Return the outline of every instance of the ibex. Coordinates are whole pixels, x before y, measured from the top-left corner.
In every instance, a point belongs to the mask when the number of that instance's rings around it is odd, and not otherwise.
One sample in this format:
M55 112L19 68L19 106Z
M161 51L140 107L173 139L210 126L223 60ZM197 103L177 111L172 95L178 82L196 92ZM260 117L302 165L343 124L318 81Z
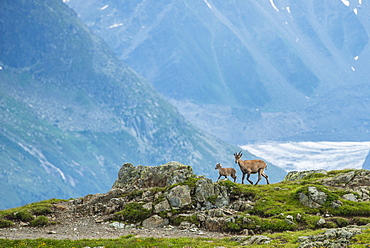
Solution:
M217 163L215 169L217 170L218 168L219 172L219 176L217 180L218 183L218 181L222 175L223 176L226 178L230 175L234 180L235 183L237 177L236 174L236 170L233 168L222 168L220 164L221 163Z
M261 179L261 175L262 176L266 179L267 184L269 184L268 177L263 171L267 168L267 164L262 160L241 160L242 155L241 150L238 154L234 152L235 162L236 164L237 162L239 166L243 175L242 178L242 184L244 184L244 178L246 173L247 175L247 179L252 185L253 183L250 179L249 181L250 174L254 174L258 173L258 179L255 184L256 186Z

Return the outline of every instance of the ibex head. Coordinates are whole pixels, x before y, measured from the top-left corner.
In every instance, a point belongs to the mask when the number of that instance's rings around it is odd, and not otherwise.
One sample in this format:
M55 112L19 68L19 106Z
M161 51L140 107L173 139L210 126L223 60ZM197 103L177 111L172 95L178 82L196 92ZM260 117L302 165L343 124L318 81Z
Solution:
M238 152L240 153L234 153L235 161L236 164L238 159L239 160L242 156L242 151Z
M217 163L215 168L216 170L221 168L221 167L220 163Z

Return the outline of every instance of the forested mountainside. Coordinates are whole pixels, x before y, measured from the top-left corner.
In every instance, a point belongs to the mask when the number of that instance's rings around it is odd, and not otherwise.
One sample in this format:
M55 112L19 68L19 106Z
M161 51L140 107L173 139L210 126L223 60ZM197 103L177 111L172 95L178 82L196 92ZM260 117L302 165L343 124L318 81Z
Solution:
M200 174L213 175L215 162L220 162L225 165L233 163L233 153L237 148L198 130L188 123L171 104L164 100L149 83L115 56L102 40L91 33L87 27L78 19L76 13L61 1L57 0L43 1L39 0L25 1L15 1L5 0L0 3L0 117L0 151L1 177L0 208L8 208L47 198L63 198L78 197L86 194L107 191L117 176L117 171L124 162L147 165L156 165L174 160L193 166L195 171ZM272 164L270 168L278 182L286 173ZM246 158L251 156L245 151Z
M208 0L198 1L126 1L66 0L67 4L72 7L86 24L105 40L120 58L150 81L159 92L173 103L187 119L197 126L233 144L243 144L255 141L278 140L329 140L333 141L352 140L369 140L370 93L368 63L370 56L369 38L370 24L370 6L368 2L354 0L344 1L291 1L287 0L237 1Z

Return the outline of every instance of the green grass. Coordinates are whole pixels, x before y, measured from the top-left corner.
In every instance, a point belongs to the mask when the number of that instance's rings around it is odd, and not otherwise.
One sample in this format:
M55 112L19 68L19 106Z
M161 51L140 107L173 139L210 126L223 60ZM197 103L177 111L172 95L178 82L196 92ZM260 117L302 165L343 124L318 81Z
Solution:
M370 228L360 234L355 236L356 237L352 238L352 243L349 247L353 248L357 248L370 247Z
M65 200L55 199L47 200L29 204L20 207L4 210L0 210L0 228L9 227L13 226L15 221L29 222L30 226L45 226L54 223L49 221L48 217L44 216L53 212L53 203L57 203ZM37 216L35 219L34 215Z
M205 238L150 238L136 237L132 234L115 239L97 239L65 240L43 239L43 238L31 240L27 239L18 240L0 239L0 247L6 248L11 247L23 248L34 247L73 247L77 248L88 247L105 247L109 248L122 247L170 247L174 248L179 247L202 247L206 248L211 247L241 247L242 242L249 238L242 239L239 243L232 238L215 239ZM299 247L298 237L302 236L317 235L321 234L323 230L309 230L293 231L288 231L273 233L263 233L261 234L271 238L270 244L248 245L248 247L253 247L266 248L270 247L293 248ZM361 234L357 235L351 239L351 243L349 247L356 248L365 247L370 244L370 227Z
M25 218L30 218L29 214L27 213L31 213L35 215L45 215L53 212L53 203L57 203L65 200L57 199L53 199L55 198L47 200L33 203L22 206L21 207L13 208L5 210L0 210L0 219L6 218L11 219L16 219L25 221L24 217Z
M77 248L88 247L107 247L111 248L118 247L155 247L174 247L172 248L181 247L214 247L218 246L231 247L237 247L238 243L234 242L229 239L219 239L197 238L146 238L132 237L132 235L128 235L117 239L76 240L56 240L46 239L24 240L14 240L0 239L0 246L4 248L11 247L23 248L34 247L62 247L73 247Z
M248 185L236 184L230 181L222 181L218 183L228 188L236 198L245 198L255 201L254 209L245 211L244 214L249 214L254 219L254 223L245 224L238 220L234 223L228 223L224 228L225 231L232 231L236 232L245 228L249 229L258 226L262 226L261 231L269 230L274 232L298 230L310 228L316 229L324 227L330 228L346 226L352 224L364 225L370 222L370 202L354 202L342 199L343 195L350 192L336 188L324 186L320 181L321 179L336 176L342 173L347 173L353 170L339 170L329 172L327 175L319 173L311 174L298 181L284 181L279 183L266 185ZM308 188L313 186L327 195L326 202L319 208L315 209L307 207L301 204L298 196L301 192L307 194ZM326 218L327 223L323 226L317 226L316 224L323 214L329 214L333 218ZM288 225L284 219L288 214L294 217L294 225ZM332 207L332 202L338 201L342 201L342 206L335 208ZM298 214L302 216L301 220L295 219Z

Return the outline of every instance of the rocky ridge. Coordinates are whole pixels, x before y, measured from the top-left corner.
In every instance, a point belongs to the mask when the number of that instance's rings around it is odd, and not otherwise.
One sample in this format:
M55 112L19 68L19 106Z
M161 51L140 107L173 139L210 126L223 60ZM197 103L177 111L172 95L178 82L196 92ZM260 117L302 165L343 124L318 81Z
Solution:
M152 167L125 163L121 168L111 190L107 193L91 195L54 204L52 212L48 218L60 224L49 226L42 237L66 238L61 232L70 233L74 239L80 238L117 237L132 233L139 236L162 237L177 237L182 236L219 238L228 236L244 245L251 244L269 243L272 239L265 234L287 230L324 229L321 234L298 237L299 247L346 247L357 234L369 229L370 219L365 217L369 210L357 208L358 216L345 215L345 208L352 202L369 204L369 170L352 170L337 172L314 171L306 172L290 172L282 183L271 185L263 185L257 186L236 184L226 179L216 183L203 176L198 176L193 173L192 167L178 162L170 162L163 165ZM293 195L297 210L270 213L266 210L260 214L261 203L269 206L268 199L275 197L267 198L257 192L258 188L281 195ZM16 238L21 231L23 239L36 230L25 223L17 223L19 229L12 227L3 229L0 238ZM342 191L340 199L333 194L339 189ZM279 204L274 202L272 208L280 209ZM291 184L298 187L295 191L291 191ZM70 225L65 224L69 221Z

